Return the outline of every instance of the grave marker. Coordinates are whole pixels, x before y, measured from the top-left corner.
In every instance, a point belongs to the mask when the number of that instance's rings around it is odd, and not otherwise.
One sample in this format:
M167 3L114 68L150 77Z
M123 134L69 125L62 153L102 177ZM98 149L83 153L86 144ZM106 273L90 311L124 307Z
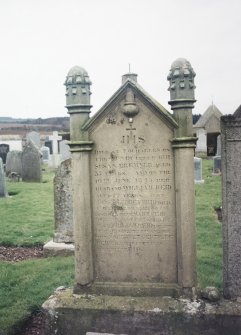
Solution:
M5 174L4 169L2 158L0 158L0 197L7 197L8 195L6 184Z
M26 182L41 182L42 180L42 174L41 163L40 152L38 149L31 140L30 140L26 145L23 150L22 157L22 180Z

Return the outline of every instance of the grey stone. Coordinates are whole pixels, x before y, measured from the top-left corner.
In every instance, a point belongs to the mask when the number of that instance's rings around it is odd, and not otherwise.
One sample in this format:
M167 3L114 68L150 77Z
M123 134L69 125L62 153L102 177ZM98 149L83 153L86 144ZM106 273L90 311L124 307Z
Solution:
M27 142L31 140L36 146L36 147L40 148L41 146L40 135L39 133L35 131L32 131L28 133L26 137L27 141Z
M53 295L44 303L43 308L47 316L49 330L47 334L52 335L56 334L61 335L67 335L85 334L89 332L136 335L229 335L241 335L241 303L221 299L218 303L210 302L205 300L175 299L168 297L131 297L91 295L87 294L79 295L74 294L70 288L63 291L57 292Z
M8 195L6 183L5 174L3 164L2 158L0 158L0 197L7 197Z
M220 134L217 138L217 149L216 156L221 156L221 136Z
M4 143L0 144L0 157L2 160L4 165L5 163L6 165L6 161L7 155L9 151L9 145Z
M213 159L213 175L221 175L222 168L221 167L221 156L215 156Z
M204 183L204 180L202 178L202 159L197 157L194 157L194 173L195 183L198 184Z
M67 256L74 255L74 244L70 243L57 243L51 240L52 241L50 241L44 245L43 249L44 251L44 255L48 257L49 256Z
M45 146L42 146L40 150L42 154L42 162L44 163L48 163L50 154L50 150L49 147Z
M59 148L61 156L61 157L63 161L71 158L71 154L70 149L68 143L67 145L68 141L66 140L64 140L59 142Z
M7 156L6 165L6 175L8 176L13 172L21 176L22 176L22 151L14 150L9 152L8 152Z
M54 203L55 223L54 242L66 242L64 243L74 242L73 233L73 192L72 183L71 162L71 158L62 162L56 171L54 179Z
M241 106L233 115L229 115L221 117L222 161L222 214L223 236L223 273L224 297L233 299L241 297L241 231L241 206L240 202L241 196L241 117Z
M221 296L220 297L220 293L216 287L207 287L201 291L201 297L208 300L212 302L216 302L220 300Z
M25 182L42 182L42 175L41 160L40 156L41 156L40 152L38 149L31 140L26 144L26 145L23 150L22 157L22 180Z

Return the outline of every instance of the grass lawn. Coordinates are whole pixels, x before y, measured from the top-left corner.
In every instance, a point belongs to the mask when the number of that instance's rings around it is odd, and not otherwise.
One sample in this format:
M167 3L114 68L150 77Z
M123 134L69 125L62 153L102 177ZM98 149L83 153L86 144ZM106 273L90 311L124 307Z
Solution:
M0 261L0 335L11 334L14 325L18 324L34 310L41 308L42 304L59 285L71 286L74 282L74 257L50 257L45 259L35 259L14 263ZM8 190L12 197L5 199L0 199L0 245L32 246L46 243L52 236L54 224L53 219L53 173L45 172L43 183L8 183ZM201 185L196 185L196 219L197 229L198 285L203 287L211 285L222 289L222 264L221 225L216 216L214 208L221 206L221 177L212 177L212 160L203 160L203 178L206 182Z

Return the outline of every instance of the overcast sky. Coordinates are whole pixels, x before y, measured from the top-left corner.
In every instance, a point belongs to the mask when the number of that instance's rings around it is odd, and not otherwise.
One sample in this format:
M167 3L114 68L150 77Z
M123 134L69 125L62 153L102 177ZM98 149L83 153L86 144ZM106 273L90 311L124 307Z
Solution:
M138 74L138 83L150 94L169 110L169 97L167 77L171 64L176 58L183 57L190 61L196 73L196 97L197 101L194 113L203 113L212 102L225 114L234 112L241 103L241 24L240 20L241 0L64 0L0 0L0 68L1 116L42 118L57 116L68 116L65 107L65 88L63 84L68 71L73 65L78 65L86 69L93 84L91 100L93 113L97 111L121 85L121 76L129 70L128 64L131 63L131 71Z

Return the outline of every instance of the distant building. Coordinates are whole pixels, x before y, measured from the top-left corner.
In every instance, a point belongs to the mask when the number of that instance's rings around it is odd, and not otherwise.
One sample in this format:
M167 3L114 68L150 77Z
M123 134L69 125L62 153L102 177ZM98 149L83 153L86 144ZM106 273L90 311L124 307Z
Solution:
M214 156L217 154L218 144L218 137L220 134L220 119L223 114L220 111L213 103L208 108L193 127L193 130L196 137L198 137L196 152L202 152L207 154L207 156Z

